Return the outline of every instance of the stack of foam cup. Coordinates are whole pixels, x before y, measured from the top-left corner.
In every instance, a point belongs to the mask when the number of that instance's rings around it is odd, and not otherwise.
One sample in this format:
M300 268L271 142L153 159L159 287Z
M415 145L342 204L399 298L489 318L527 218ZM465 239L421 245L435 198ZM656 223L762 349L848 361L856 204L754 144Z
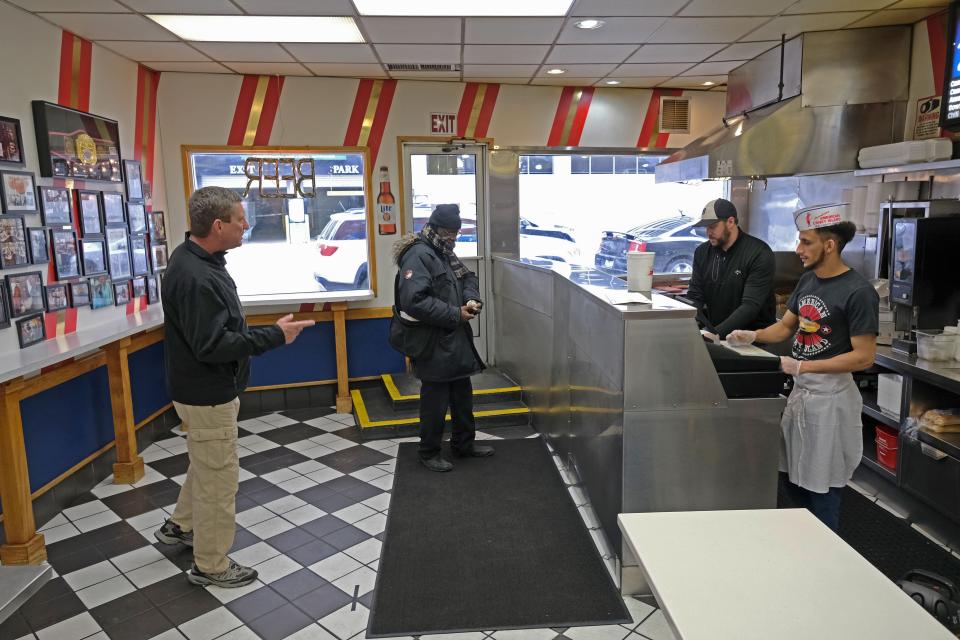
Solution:
M630 251L627 255L627 282L629 291L649 292L652 288L652 283L654 260L655 252Z

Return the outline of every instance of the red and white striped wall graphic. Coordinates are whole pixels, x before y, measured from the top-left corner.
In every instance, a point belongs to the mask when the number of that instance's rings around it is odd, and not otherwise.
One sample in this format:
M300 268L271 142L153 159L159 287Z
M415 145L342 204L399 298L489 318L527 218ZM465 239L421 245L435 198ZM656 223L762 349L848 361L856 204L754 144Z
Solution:
M670 134L659 132L660 99L664 96L681 96L682 90L678 89L654 89L649 102L636 147L641 149L652 148L667 148Z
M268 145L274 124L284 83L283 76L244 75L227 143L232 146L261 146Z
M44 313L44 318L46 337L47 340L54 339L76 332L77 328L77 309L72 308L61 311Z
M579 146L592 99L595 89L591 87L564 87L562 91L548 140L546 146Z
M457 116L457 136L463 138L486 138L499 93L500 85L495 83L466 83Z
M359 82L355 99L344 140L344 146L367 146L370 150L370 162L376 166L379 150L389 115L396 86L396 80L378 80L364 79Z
M147 308L148 304L148 300L146 296L141 296L134 298L127 303L125 310L127 316L138 314Z
M62 31L58 99L60 105L84 111L89 111L91 77L92 43L66 31Z
M157 91L161 73L138 65L134 147L134 159L141 161L143 179L153 184L154 159L157 111Z

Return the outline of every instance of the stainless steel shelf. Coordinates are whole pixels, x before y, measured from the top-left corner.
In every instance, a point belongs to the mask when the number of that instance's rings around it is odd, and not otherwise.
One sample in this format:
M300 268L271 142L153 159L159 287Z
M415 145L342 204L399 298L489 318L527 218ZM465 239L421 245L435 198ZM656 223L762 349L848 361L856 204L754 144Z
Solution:
M868 455L865 448L865 451L862 457L862 463L869 468L895 484L897 481L897 474L879 463Z
M858 176L890 175L923 172L950 171L952 170L960 171L960 159L953 159L940 161L887 167L881 167L855 170L853 175Z
M864 398L863 409L863 413L885 425L898 430L900 427L899 420L885 413L877 406Z

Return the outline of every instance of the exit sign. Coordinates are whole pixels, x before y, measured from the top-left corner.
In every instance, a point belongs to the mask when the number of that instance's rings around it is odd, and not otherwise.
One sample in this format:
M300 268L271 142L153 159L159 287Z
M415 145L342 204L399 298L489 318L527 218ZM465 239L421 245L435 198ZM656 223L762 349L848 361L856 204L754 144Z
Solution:
M456 114L431 113L430 118L430 126L431 134L435 134L456 135Z

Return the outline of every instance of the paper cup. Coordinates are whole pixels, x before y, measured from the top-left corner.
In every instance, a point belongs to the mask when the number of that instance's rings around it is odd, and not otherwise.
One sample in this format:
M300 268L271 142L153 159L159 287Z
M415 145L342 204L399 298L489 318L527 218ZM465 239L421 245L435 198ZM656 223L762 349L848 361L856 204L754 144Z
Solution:
M654 260L655 252L628 252L627 257L627 282L629 291L636 291L647 292L652 289L652 283Z

